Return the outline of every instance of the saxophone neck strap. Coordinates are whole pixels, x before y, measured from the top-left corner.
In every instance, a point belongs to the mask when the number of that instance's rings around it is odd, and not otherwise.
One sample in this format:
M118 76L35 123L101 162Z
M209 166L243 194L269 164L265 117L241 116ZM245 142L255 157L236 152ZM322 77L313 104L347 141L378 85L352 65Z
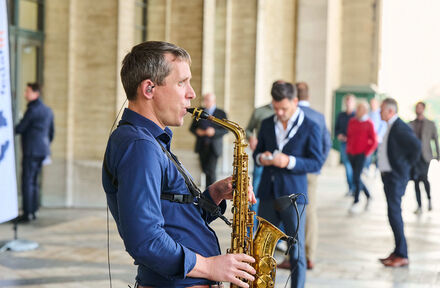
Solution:
M156 139L156 140L163 151L175 166L182 176L189 191L192 195L194 200L193 203L214 217L218 217L224 221L227 225L231 226L230 221L226 217L222 215L220 207L218 206L211 200L202 194L200 190L189 175L185 171L177 157L169 151ZM174 195L174 198L182 197L178 194L167 194L170 195ZM177 200L173 202L178 202ZM161 198L162 199L162 193Z

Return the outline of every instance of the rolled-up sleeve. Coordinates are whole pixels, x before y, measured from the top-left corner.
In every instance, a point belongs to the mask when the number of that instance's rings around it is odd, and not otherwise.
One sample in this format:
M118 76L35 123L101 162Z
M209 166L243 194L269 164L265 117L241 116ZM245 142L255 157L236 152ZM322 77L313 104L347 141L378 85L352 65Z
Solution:
M119 215L118 224L127 252L135 259L135 263L143 265L170 279L183 278L192 270L196 263L196 257L195 253L174 240L165 230L160 198L165 164L162 151L154 142L147 140L138 140L129 145L117 166L117 172L118 188L117 199Z

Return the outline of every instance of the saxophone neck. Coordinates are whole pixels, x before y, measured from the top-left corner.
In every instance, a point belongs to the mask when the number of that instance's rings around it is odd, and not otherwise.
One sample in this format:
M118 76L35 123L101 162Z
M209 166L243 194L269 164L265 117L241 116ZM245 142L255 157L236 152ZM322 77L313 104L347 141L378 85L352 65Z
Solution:
M187 111L192 114L192 117L197 121L199 121L199 119L204 119L215 123L218 125L227 129L233 133L236 139L239 143L243 142L246 138L245 135L245 131L236 123L226 119L220 119L206 113L203 109L197 108L187 108Z

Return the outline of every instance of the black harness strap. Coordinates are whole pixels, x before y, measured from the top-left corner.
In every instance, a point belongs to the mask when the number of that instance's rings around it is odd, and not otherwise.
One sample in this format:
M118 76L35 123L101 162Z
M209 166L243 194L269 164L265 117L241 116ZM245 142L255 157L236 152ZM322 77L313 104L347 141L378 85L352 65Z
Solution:
M185 194L176 194L162 193L161 195L161 199L163 200L167 200L173 202L175 202L183 204L190 204L194 203L195 198L191 195Z
M221 218L227 225L231 225L230 221L222 215L220 207L207 198L202 194L200 190L191 178L187 174L177 157L171 153L156 139L159 145L167 156L174 164L184 179L187 187L190 192L194 197L196 201L193 203L207 212L213 216Z

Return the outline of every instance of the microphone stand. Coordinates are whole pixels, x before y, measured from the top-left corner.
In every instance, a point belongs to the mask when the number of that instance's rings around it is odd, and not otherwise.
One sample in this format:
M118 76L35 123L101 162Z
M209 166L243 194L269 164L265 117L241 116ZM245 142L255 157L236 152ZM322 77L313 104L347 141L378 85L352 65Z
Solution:
M36 242L22 239L18 239L18 222L17 218L13 220L14 239L10 241L6 241L6 243L0 243L0 253L3 252L8 251L8 250L17 252L24 251L28 251L33 250L39 247L39 244Z

